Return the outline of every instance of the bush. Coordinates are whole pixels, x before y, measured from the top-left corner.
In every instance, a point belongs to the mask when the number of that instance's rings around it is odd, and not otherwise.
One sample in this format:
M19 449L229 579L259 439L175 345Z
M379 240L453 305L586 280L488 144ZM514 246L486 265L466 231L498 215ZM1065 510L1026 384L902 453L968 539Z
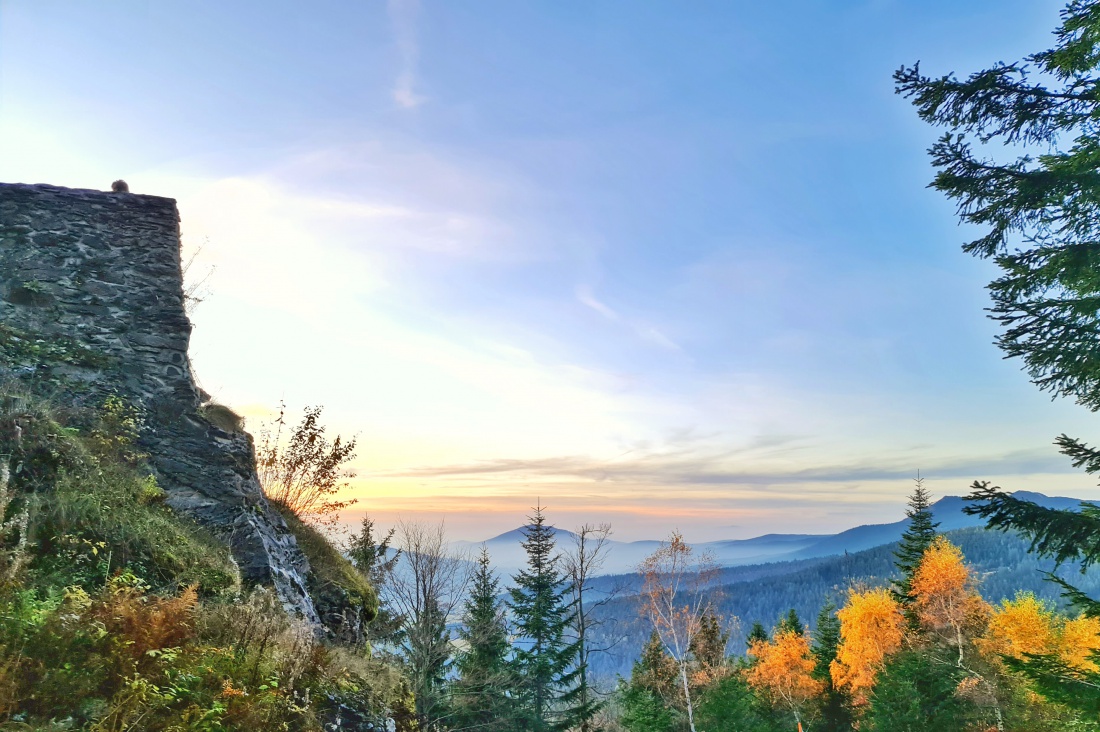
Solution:
M61 413L42 402L11 393L0 385L0 729L82 729L98 732L129 730L295 730L319 732L328 719L377 723L392 715L402 730L416 730L409 684L396 669L319 642L312 626L288 616L271 590L258 589L241 599L239 574L226 546L164 504L165 495L147 469L135 442L139 417L120 400L111 397L98 412ZM361 617L373 617L378 603L372 587L321 534L288 514L288 521L312 564L311 587L321 598L338 597Z

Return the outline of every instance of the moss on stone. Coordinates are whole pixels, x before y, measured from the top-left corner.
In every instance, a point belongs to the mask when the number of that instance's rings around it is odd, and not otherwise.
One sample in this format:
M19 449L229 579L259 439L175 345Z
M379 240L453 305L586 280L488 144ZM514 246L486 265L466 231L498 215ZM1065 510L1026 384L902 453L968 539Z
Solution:
M341 613L341 604L359 613L363 622L368 622L376 616L378 609L377 593L370 583L351 563L321 532L305 523L291 510L284 505L272 502L284 519L310 564L309 589L313 600L322 616Z
M143 464L132 459L132 433L119 426L120 400L110 398L99 414L79 414L90 427L65 426L46 402L12 391L10 386L0 389L0 458L9 464L11 486L33 503L30 531L33 558L30 565L31 583L48 590L70 585L99 587L115 572L128 571L156 589L170 591L195 583L204 595L233 594L239 587L241 578L226 546L191 520L164 505L165 494ZM66 411L65 416L75 421L76 413Z
M4 323L0 323L0 362L10 367L27 366L46 366L67 365L99 369L108 367L114 362L110 357L85 347L73 339L55 335L45 338Z

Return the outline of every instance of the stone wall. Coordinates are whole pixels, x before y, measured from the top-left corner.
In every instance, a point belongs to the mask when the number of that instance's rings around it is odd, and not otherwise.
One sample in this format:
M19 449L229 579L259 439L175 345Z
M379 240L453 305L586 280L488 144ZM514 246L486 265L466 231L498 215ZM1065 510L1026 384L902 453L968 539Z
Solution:
M31 384L51 384L52 398L77 405L100 403L107 394L118 394L143 412L141 441L171 506L195 518L228 543L246 581L274 586L286 607L316 624L319 617L305 588L309 565L281 517L267 505L257 478L251 437L245 432L226 432L203 419L197 411L204 396L194 382L187 354L191 325L185 313L180 259L179 216L173 198L73 189L44 185L0 184L0 326L11 343L51 357L27 361L0 358L0 377L16 378Z

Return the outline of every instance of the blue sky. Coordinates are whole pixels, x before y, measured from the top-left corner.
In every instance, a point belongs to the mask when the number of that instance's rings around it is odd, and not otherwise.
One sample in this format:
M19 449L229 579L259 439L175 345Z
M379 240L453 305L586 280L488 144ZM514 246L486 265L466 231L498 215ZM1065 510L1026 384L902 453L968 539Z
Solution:
M1049 445L1062 430L1088 438L1091 415L1068 401L1051 402L991 345L996 329L983 315L992 266L966 257L951 204L925 187L933 174L924 151L936 136L893 91L891 72L918 59L929 72L967 72L1048 47L1060 5L1052 2L705 2L693 3L224 2L0 0L0 180L101 188L124 176L134 191L178 198L186 250L202 249L194 269L207 272L210 295L194 314L193 356L203 386L260 425L281 398L294 407L322 403L333 429L361 438L354 492L377 519L446 516L456 538L479 539L514 526L538 499L559 525L610 520L620 540L662 536L678 526L689 539L739 538L769 532L836 531L859 522L897 520L918 468L936 494L961 494L974 478L1050 493L1100 494Z

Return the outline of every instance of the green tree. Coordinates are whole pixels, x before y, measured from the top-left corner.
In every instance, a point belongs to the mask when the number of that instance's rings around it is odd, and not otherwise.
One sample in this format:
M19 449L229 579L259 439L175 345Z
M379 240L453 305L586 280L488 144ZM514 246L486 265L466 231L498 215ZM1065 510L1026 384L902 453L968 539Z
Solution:
M390 547L395 532L393 528L382 538L375 537L374 523L368 515L364 515L359 532L349 539L346 552L349 559L360 573L369 580L379 595L379 607L376 616L365 628L364 635L368 642L391 647L400 641L400 635L405 618L395 611L389 599L389 588L402 551Z
M741 673L733 673L721 679L704 691L698 706L697 719L701 730L734 730L738 732L787 732L792 729L787 717L780 720L770 704L756 696Z
M576 720L575 707L578 645L565 637L574 623L570 584L561 571L552 528L546 524L541 507L537 507L527 527L522 545L527 555L527 567L514 576L508 604L519 641L512 663L516 678L515 692L518 704L517 729L541 732L569 729Z
M499 581L492 572L488 552L483 548L473 576L471 592L465 603L459 637L466 645L456 660L457 677L451 687L453 712L450 721L450 728L454 730L476 729L485 732L509 732L512 728L512 700L509 694L513 680L508 661L510 646L503 604L499 599Z
M963 246L966 252L996 261L1001 273L989 286L993 302L990 315L1005 328L996 341L1008 357L1020 357L1034 383L1051 394L1070 397L1092 411L1100 410L1100 169L1100 134L1096 122L1100 114L1100 0L1074 0L1063 9L1054 47L1010 64L999 63L961 80L952 75L934 78L921 75L918 65L895 72L896 91L912 99L922 120L949 129L930 150L937 173L931 185L957 202L961 221L980 227L985 233ZM1100 558L1100 507L1088 504L1079 513L1046 509L978 481L969 498L977 503L967 509L987 519L991 527L1018 531L1031 538L1033 550L1061 561L1079 560L1086 569ZM1064 434L1055 442L1075 465L1093 474L1100 472L1100 451ZM1100 708L1100 674L1089 674L1068 703L1079 708ZM1023 667L1046 688L1068 685L1049 664L1023 662ZM1100 615L1100 603L1059 578L1069 598L1089 614ZM967 135L989 151L1025 147L1013 160L1003 161L975 149Z
M909 497L906 513L909 522L894 554L896 567L901 574L901 578L894 582L893 590L895 599L906 608L911 601L910 594L912 578L926 550L930 546L937 535L938 522L934 521L931 509L931 494L923 487L923 479L918 476L914 488Z
M849 732L853 726L853 720L850 710L850 701L847 695L834 685L830 671L830 665L836 659L840 640L840 621L836 614L837 606L829 600L822 608L818 615L813 633L812 651L815 663L813 676L824 685L819 701L820 722L814 728L823 732Z
M624 682L621 687L619 700L621 707L620 723L630 732L673 732L676 728L677 713L665 703L659 695L647 689Z
M879 674L865 719L867 729L873 732L926 732L931 729L940 732L963 732L976 720L974 707L955 692L965 673L956 667L949 658L936 656L930 648L904 650L890 659Z
M731 632L723 627L722 621L712 608L701 617L699 633L692 639L690 650L696 673L702 672L706 676L714 676L719 669L727 666L727 648Z
M798 635L803 635L806 629L794 608L791 608L786 615L781 617L775 629L775 635L779 635L785 632L789 632Z
M770 636L766 629L760 621L754 622L746 639L746 646L752 646L755 641L770 642Z
M676 729L683 716L676 703L679 699L678 674L677 664L665 650L659 634L654 630L633 667L629 681L620 683L619 700L622 708L621 721L630 732L670 732Z

